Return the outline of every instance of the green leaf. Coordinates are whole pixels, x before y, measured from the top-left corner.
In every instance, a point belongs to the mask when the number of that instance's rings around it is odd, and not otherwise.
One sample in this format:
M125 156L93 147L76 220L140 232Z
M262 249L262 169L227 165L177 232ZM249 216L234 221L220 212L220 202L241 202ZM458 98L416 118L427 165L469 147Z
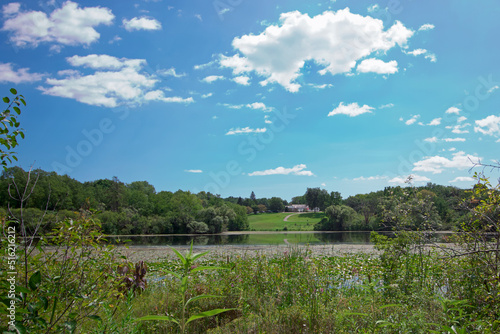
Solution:
M18 292L26 293L30 293L30 290L22 286L16 286L15 291Z
M192 261L194 261L202 256L203 256L209 253L209 251L206 251L206 252L194 254L192 257Z
M8 97L4 97L3 100L5 103L9 103L10 101L10 99Z
M89 318L96 321L102 322L102 318L96 315L88 315L90 316L86 316Z
M194 297L193 297L188 300L185 305L187 306L188 304L197 300L208 298L222 298L225 296L211 295L199 295Z
M26 104L25 100L21 98L20 100L22 104L23 103L24 106L26 106Z
M10 91L13 95L17 95L17 90L13 88L11 88Z
M348 312L343 314L346 315L351 315L364 316L368 316L368 314L364 313Z
M174 248L170 247L168 248L171 248L174 252L179 258L184 265L186 264L186 260L184 256L178 251Z
M16 111L17 114L20 115L21 111L19 107L14 106L13 108L15 112Z
M41 282L41 275L40 271L36 271L29 279L29 286L31 290L36 290L40 284Z
M148 315L150 316L146 316L133 320L136 321L147 321L151 320L162 321L166 321L173 322L177 324L179 324L179 322L175 319L169 316L153 315Z
M389 305L384 305L380 307L380 309L384 309L390 307L398 307L402 305L398 304L387 304Z
M391 326L395 325L394 324L388 321L382 320L378 320L377 322L376 320L376 325L382 327Z
M204 312L199 313L192 316L187 320L186 325L192 321L203 318L212 316L225 312L233 310L235 310L235 308L232 308L228 309L216 309Z
M166 270L164 270L164 273L170 274L179 279L179 280L183 280L182 279L181 275L178 274L172 271Z
M44 310L48 310L47 309L49 305L48 299L45 297L40 297L40 301Z

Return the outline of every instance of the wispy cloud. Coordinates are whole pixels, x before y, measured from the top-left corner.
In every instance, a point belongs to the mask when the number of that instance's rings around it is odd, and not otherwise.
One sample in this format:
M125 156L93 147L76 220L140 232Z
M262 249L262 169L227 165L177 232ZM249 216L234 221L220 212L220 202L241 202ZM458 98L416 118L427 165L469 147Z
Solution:
M210 75L212 76L208 76L201 80L202 81L207 83L211 83L218 80L222 80L226 79L222 76L216 75Z
M308 167L304 164L300 164L291 168L279 167L262 171L257 171L247 174L250 176L256 176L279 175L289 175L289 174L293 175L310 176L314 176L314 175L311 171L305 170Z
M184 73L177 73L175 69L175 68L171 67L173 68L160 70L157 71L158 75L165 76L172 76L176 78L179 78L184 77L188 74Z
M425 31L434 29L436 27L432 24L424 24L417 30L421 31Z
M472 177L456 177L456 178L450 181L449 182L449 183L464 182L472 182L476 180Z
M389 177L385 176L375 175L377 176L363 177L363 176L356 178L353 179L353 181L371 181L380 180L384 180L388 178Z
M232 128L225 134L228 135L247 134L258 133L262 133L267 131L267 128L259 128L253 129L249 127L246 127L242 128Z
M411 181L414 182L429 182L432 180L427 177L423 176L421 176L416 174L412 174L414 175L411 175ZM395 177L388 181L389 183L406 184L409 179L408 177L404 177L398 176L399 177Z
M34 82L42 80L44 75L39 73L30 73L30 68L21 68L14 70L12 63L0 63L0 83L11 82L17 84L25 82Z
M372 112L375 108L367 105L359 106L356 102L346 105L343 104L343 102L340 102L339 106L331 111L328 115L328 116L332 116L342 114L349 115L347 116L353 117L358 116L365 113L372 113Z
M185 172L192 173L203 173L203 171L198 169L192 169L190 170L185 170Z

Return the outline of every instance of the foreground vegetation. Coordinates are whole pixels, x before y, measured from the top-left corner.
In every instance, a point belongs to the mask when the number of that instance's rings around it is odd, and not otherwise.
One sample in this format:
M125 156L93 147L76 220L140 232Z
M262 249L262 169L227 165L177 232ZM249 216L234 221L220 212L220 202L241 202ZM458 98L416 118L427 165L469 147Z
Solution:
M350 254L342 256L312 255L308 249L294 246L277 255L263 253L253 257L240 257L229 253L205 259L193 254L188 265L172 260L131 264L103 240L102 226L91 211L82 209L76 218L56 222L52 232L37 242L28 232L24 217L2 220L2 249L8 250L8 261L2 261L0 272L0 316L11 321L2 323L0 330L22 333L331 333L497 333L500 329L500 193L498 187L478 175L479 184L470 193L467 219L461 226L461 233L455 235L450 248L428 247L434 224L427 216L416 216L425 200L411 187L400 197L394 197L399 216L388 216L387 221L395 223L396 238L392 239L373 233L372 238L381 254ZM333 207L319 223L342 224L345 210ZM32 184L27 180L25 188L20 188L21 201L31 194ZM403 231L415 226L420 218L419 225L430 227L422 232ZM17 273L12 281L13 270ZM411 199L405 203L401 198Z
M439 195L454 190L447 187L427 186L434 189L396 188L385 189L382 197L356 196L342 203L339 194L308 189L305 200L324 208L326 215L314 227L330 230L366 226L392 228L397 236L392 239L373 233L372 238L381 253L376 255L313 256L308 248L291 247L276 256L263 253L253 257L242 257L227 253L220 257L206 258L199 254L178 255L181 260L131 264L105 241L103 232L107 229L125 228L133 231L132 222L141 222L141 228L177 228L179 232L191 229L215 232L233 224L246 223L242 205L203 194L156 192L145 183L140 182L125 186L116 180L91 183L84 189L71 180L63 184L101 197L90 197L82 202L78 191L57 192L57 175L40 179L22 171L5 169L0 184L14 191L0 192L16 209L3 212L1 222L2 236L0 249L5 250L0 269L0 330L4 333L247 333L498 333L500 329L500 190L481 175L476 175L479 184L459 201L457 195L451 199L463 204L461 211L454 209ZM3 167L15 156L11 149L17 146L17 136L24 136L15 117L8 119L11 107L18 115L24 99L12 88L13 100L3 98L8 107L2 114L4 120L0 144L6 147L0 154ZM461 232L455 235L449 248L427 244L433 231L450 223ZM27 205L39 202L51 211L60 202L63 209L79 204L78 212L64 212L56 219L46 220L47 211ZM119 225L91 212L97 198L106 200L105 212L114 219L124 216ZM48 181L39 193L36 183ZM251 198L258 211L263 211L255 198ZM54 189L53 196L47 196L46 189ZM130 203L143 203L134 209ZM128 195L121 198L120 188ZM30 213L26 208L43 211ZM420 230L424 232L409 232L404 230ZM96 201L100 210L103 202Z

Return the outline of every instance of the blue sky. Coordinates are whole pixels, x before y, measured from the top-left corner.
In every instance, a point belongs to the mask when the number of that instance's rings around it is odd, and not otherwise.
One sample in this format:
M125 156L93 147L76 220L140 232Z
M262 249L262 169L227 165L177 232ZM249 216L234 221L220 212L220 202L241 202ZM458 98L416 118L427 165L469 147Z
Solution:
M117 177L125 183L147 179L158 190L208 191L223 195L248 197L253 190L258 197L279 196L288 200L312 186L340 192L345 197L403 184L410 174L416 186L429 182L465 188L472 186L471 160L487 163L497 160L500 134L500 77L498 32L500 28L500 4L494 0L478 1L296 1L226 0L204 1L45 1L5 2L1 9L0 84L5 96L12 86L25 96L28 103L20 119L27 136L18 149L19 165L27 170L31 166L68 175L80 181Z

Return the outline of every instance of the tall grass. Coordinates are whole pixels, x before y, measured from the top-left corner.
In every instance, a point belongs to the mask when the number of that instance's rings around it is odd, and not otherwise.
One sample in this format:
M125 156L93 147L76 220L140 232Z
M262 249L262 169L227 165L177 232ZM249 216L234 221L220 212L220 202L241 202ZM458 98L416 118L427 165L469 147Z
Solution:
M481 293L481 282L476 282L460 273L470 272L462 259L445 259L439 252L430 250L423 252L408 248L404 240L398 243L387 244L382 255L358 254L348 254L341 256L317 255L313 256L307 247L295 246L282 248L282 252L273 254L263 252L253 256L235 256L229 253L200 261L199 266L225 266L230 270L201 272L199 276L190 277L189 285L192 289L186 298L204 294L224 296L216 299L201 299L189 306L189 314L209 309L231 308L235 310L191 323L189 333L429 333L433 332L440 333L465 331L469 333L496 333L499 305L479 305L470 293ZM148 290L133 299L131 310L133 317L155 314L179 317L181 311L178 306L181 301L177 292L180 282L167 272L181 270L181 265L174 261L167 260L148 264L151 269ZM178 333L178 327L168 323L142 323L131 326L129 322L122 333ZM118 317L115 322L123 321Z

